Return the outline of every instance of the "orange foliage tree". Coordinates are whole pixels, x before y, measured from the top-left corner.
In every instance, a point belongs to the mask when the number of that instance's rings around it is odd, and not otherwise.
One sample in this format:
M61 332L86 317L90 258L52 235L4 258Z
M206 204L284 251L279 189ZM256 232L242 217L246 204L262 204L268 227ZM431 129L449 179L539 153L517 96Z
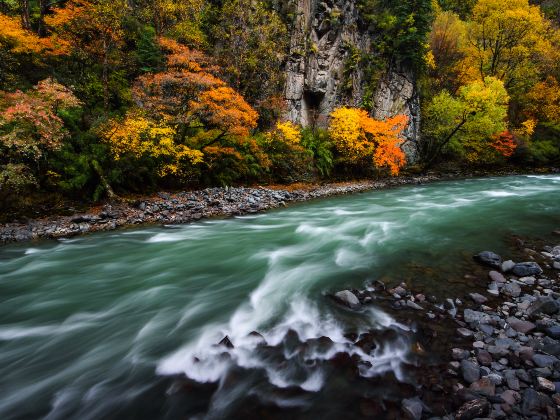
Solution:
M515 151L517 147L514 137L512 133L508 131L504 131L504 132L497 134L492 137L493 142L489 145L500 155L506 157L511 157Z
M329 127L329 133L339 152L353 163L371 159L376 167L387 167L392 175L397 175L402 167L406 164L406 157L400 146L402 142L402 134L408 123L408 118L402 114L383 121L372 119L364 109L341 107L332 112Z

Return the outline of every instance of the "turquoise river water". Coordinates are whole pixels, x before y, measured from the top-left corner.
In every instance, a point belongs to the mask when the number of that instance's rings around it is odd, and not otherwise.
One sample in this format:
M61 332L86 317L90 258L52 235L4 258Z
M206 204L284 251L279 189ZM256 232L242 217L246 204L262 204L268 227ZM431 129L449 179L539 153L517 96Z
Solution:
M407 365L412 359L406 325L400 325L390 313L375 305L354 313L337 305L326 295L347 288L359 288L376 279L397 283L403 280L438 296L461 289L462 270L469 266L472 254L482 250L507 251L507 238L510 234L545 236L560 225L560 176L549 175L464 180L403 187L311 202L262 214L222 220L209 220L183 226L154 227L97 234L65 240L11 245L0 248L0 419L213 418L282 418L282 413L290 413L289 418L343 418L357 398L370 398L384 388L389 374L396 383L407 382ZM365 381L349 392L356 380L328 361L341 352L360 359L359 380ZM380 334L377 348L368 352L355 347L347 332L360 333L371 329L393 333ZM385 398L399 398L399 388L387 387ZM217 345L227 335L235 347Z

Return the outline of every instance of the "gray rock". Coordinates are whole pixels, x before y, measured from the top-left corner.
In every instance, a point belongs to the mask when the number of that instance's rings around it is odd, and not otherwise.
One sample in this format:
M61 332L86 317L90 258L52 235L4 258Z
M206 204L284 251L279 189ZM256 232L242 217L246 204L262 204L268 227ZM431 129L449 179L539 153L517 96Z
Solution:
M417 396L416 398L406 399L402 401L402 407L404 414L405 412L406 417L412 420L420 420L422 417L423 407L423 403Z
M467 383L472 384L480 379L480 369L477 363L467 360L461 360L461 371L463 378Z
M503 262L501 268L503 273L504 272L508 272L512 270L515 265L515 264L512 260L508 260Z
M490 322L491 319L489 315L483 312L476 311L469 309L465 309L464 312L464 318L465 322L469 323L478 324L486 323Z
M521 293L521 287L516 283L507 283L502 287L501 292L507 296L514 297L519 297Z
M488 300L486 297L478 293L470 293L469 296L475 303L482 304L487 302Z
M409 300L407 302L407 306L410 308L417 310L423 310L423 307L422 307L414 302L413 302Z
M553 326L546 328L546 334L550 337L551 337L555 339L560 339L560 325L556 325L554 326Z
M458 334L462 337L466 338L471 337L474 335L473 331L470 330L466 328L458 328L457 331Z
M511 370L507 370L505 371L504 372L504 376L507 386L511 389L517 391L521 388L520 387L519 379L515 371Z
M542 274L543 270L541 268L537 263L533 262L525 262L521 263L516 263L512 270L513 274L519 277L524 277L538 275Z
M499 386L503 383L503 377L495 373L491 373L483 377L489 379L494 385Z
M500 256L490 251L483 251L473 257L476 261L480 263L494 268L501 269L502 259Z
M536 325L528 321L524 321L514 317L509 317L511 318L507 318L507 323L516 331L521 333L526 334L532 331L536 328Z
M488 351L484 350L479 350L477 354L477 359L479 363L485 366L490 366L493 360L492 356Z
M482 378L477 381L472 383L469 388L472 391L480 395L488 397L493 397L495 394L495 387L494 383L487 378Z
M507 390L503 392L500 396L505 403L511 406L515 405L517 402L521 400L521 396L518 392L511 390Z
M526 311L528 315L532 316L540 314L553 315L560 311L560 305L554 298L547 296L543 296L545 297L540 297L528 307L527 311Z
M337 292L334 296L336 300L345 305L353 309L359 308L360 307L360 303L358 298L357 298L355 294L348 290L342 290L344 291Z
M537 366L542 368L545 367L550 367L554 365L554 363L558 361L557 357L547 355L537 354L533 356L533 361Z
M500 272L496 271L490 271L489 274L489 278L494 282L498 283L498 284L502 283L506 283L507 280L506 279Z
M457 348L453 348L452 351L452 356L453 360L461 360L465 359L469 357L469 352L465 350Z
M528 388L523 392L522 411L524 415L536 414L546 408L550 403L550 399L545 395L534 390L535 389Z

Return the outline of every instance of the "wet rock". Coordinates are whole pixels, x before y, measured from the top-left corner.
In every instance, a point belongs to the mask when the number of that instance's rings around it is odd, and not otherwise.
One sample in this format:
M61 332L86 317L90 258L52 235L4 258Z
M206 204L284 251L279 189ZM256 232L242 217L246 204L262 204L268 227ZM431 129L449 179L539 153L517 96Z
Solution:
M485 366L490 366L493 360L492 356L488 351L484 350L479 350L477 354L477 359L479 363Z
M231 349L235 347L234 346L229 337L227 335L218 343L218 345L224 346Z
M533 362L534 362L536 366L543 368L544 367L550 367L554 365L554 363L558 361L557 357L547 355L539 354L535 354L533 357Z
M415 310L423 310L423 308L419 305L414 302L410 301L407 301L407 306Z
M502 272L508 272L512 270L515 265L515 263L511 260L506 260L508 261L504 261L501 266Z
M406 399L402 401L402 408L404 413L406 417L412 420L420 420L422 417L423 407L423 403L417 396L416 398Z
M560 325L557 325L553 326L546 328L546 334L550 337L556 339L560 339Z
M482 378L475 382L470 385L469 389L474 392L487 397L495 396L495 386L490 379L486 378Z
M543 270L541 268L537 263L533 262L525 262L521 263L516 263L512 270L514 275L521 277L533 276L542 274Z
M485 399L474 399L476 400L469 401L462 405L455 415L455 420L471 420L477 418L482 418L488 414L491 410L491 406L489 402Z
M480 379L480 370L479 365L469 360L461 360L461 371L463 378L468 384L472 384Z
M476 261L484 265L491 266L489 267L500 269L502 262L502 258L498 255L490 251L483 251L473 257Z
M531 388L527 388L523 393L522 410L523 414L528 415L535 414L544 410L550 402L549 398L545 395Z
M488 323L490 320L490 316L483 312L476 311L469 309L465 309L463 314L465 322L469 323L470 324L475 324Z
M492 281L498 283L496 284L506 283L507 280L506 279L500 272L496 271L490 271L489 273L489 277Z
M516 283L506 283L501 290L501 292L507 296L514 297L519 297L522 291L520 286Z
M469 352L465 350L457 348L453 348L452 351L452 356L453 360L461 360L465 359L469 357Z
M352 309L356 309L360 307L360 303L358 298L357 298L355 294L348 290L342 290L344 291L337 292L334 296L337 301L342 304Z
M521 333L526 334L532 331L536 328L536 325L528 321L524 321L514 317L509 317L511 318L507 318L507 323L516 331Z
M458 328L457 331L458 335L464 338L472 337L474 335L473 331L470 330L466 328Z
M486 297L478 293L470 293L469 296L475 303L482 304L487 302L488 300Z
M552 382L547 379L542 377L538 377L537 380L537 390L549 393L554 393L556 388L553 382Z
M554 298L547 296L543 296L545 297L540 297L530 305L526 311L529 316L533 316L541 314L552 315L557 314L560 310L560 305Z

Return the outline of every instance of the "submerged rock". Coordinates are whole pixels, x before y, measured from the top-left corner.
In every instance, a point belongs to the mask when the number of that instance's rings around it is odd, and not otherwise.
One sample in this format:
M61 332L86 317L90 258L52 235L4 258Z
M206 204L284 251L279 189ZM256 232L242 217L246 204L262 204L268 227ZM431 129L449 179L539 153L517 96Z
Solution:
M476 261L482 264L495 268L500 269L502 262L502 258L497 254L493 252L489 251L483 251L473 257Z

